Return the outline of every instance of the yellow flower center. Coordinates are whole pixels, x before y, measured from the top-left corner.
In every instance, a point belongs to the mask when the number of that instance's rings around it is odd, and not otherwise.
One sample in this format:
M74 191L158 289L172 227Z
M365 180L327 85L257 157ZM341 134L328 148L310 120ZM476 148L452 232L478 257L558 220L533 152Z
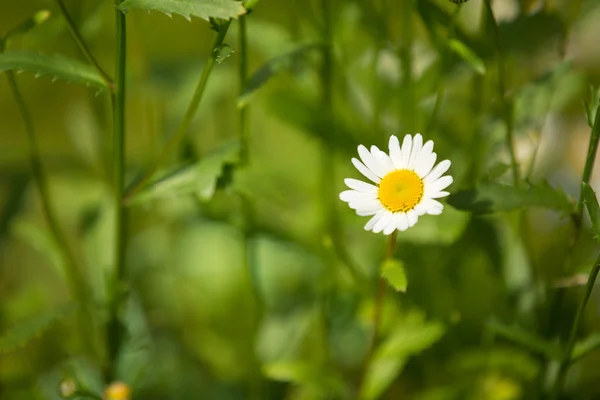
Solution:
M384 207L391 212L405 212L413 209L422 199L424 191L424 185L422 180L414 171L405 169L394 171L384 176L379 185L378 193L378 197Z

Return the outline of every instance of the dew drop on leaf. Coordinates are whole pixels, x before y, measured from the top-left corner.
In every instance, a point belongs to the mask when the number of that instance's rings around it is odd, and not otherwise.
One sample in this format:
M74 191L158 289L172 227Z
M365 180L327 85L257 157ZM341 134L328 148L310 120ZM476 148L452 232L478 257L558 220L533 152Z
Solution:
M222 63L228 59L233 55L234 51L234 49L230 46L226 44L222 44L218 46L213 50L213 57L217 63Z

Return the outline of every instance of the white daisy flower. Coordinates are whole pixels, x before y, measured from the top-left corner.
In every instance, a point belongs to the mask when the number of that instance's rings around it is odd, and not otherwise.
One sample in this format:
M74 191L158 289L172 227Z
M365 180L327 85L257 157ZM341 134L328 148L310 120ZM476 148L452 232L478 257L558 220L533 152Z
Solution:
M387 236L397 229L403 231L416 224L419 217L425 214L440 215L444 206L435 199L450 195L444 190L454 181L451 176L442 176L449 168L452 162L445 160L434 167L437 155L433 151L434 142L430 140L423 144L423 137L417 133L414 138L410 135L405 136L401 148L397 136L391 136L389 140L389 155L374 146L369 151L363 144L357 148L362 162L352 157L352 163L365 177L372 181L375 185L354 179L344 179L345 184L351 189L340 193L340 199L344 201L361 216L374 216L365 224L365 229L377 233L382 232Z

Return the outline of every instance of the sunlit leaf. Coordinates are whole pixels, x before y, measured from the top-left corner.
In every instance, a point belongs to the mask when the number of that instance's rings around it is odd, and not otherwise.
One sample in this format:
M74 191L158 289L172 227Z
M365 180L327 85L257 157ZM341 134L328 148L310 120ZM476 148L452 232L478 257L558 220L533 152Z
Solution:
M444 326L438 322L427 322L421 312L412 311L405 318L398 322L394 330L375 352L366 374L364 383L358 398L365 400L373 400L379 398L400 372L410 356L420 353L431 346L439 340L445 332Z
M8 352L23 346L33 339L40 336L46 330L56 321L63 318L77 308L72 304L66 304L25 320L3 332L0 336L0 354Z
M561 189L552 187L546 182L536 185L530 185L527 187L518 187L506 185L498 183L485 183L476 188L459 191L450 195L447 203L460 210L470 211L476 214L482 214L498 212L505 212L530 207L540 207L552 209L562 212L566 214L571 214L574 210L574 205L569 198Z
M466 62L478 73L481 75L484 75L486 71L485 65L481 58L475 54L475 52L462 42L456 39L450 39L448 44L451 50L452 50Z
M11 70L18 73L24 71L34 73L36 77L43 76L48 76L55 80L60 79L69 82L78 83L103 88L107 87L105 82L97 71L97 70L90 66L73 59L60 55L49 55L18 51L8 51L0 55L0 71Z
M136 195L131 199L131 203L140 203L159 198L170 198L193 194L204 200L210 199L214 193L218 179L221 175L226 164L234 163L237 159L239 152L239 141L233 141L204 157L196 163L183 167L151 184L145 189Z
M334 373L329 369L316 363L299 360L289 360L270 363L262 367L265 376L277 381L287 382L310 387L320 392L329 396L335 393L342 394L344 389L344 383L340 376Z
M583 193L584 201L590 217L592 230L597 241L600 241L600 206L596 194L589 184L583 182Z
M301 47L290 52L274 58L268 61L257 71L252 76L249 80L243 91L238 98L238 107L243 107L248 103L254 93L268 82L274 75L292 68L299 62L306 58L313 50L321 48L321 45L315 44L309 44Z
M259 0L243 0L242 3L243 5L248 11L249 12L254 9Z
M192 16L201 18L207 20L214 18L226 19L235 18L246 13L246 11L241 2L232 0L125 0L118 6L121 11L126 12L132 8L140 8L146 10L156 10L164 13L170 16L172 14L178 14L190 20Z
M573 360L577 360L585 356L596 349L600 348L600 333L596 333L584 339L577 342L573 350L572 357Z
M406 292L408 281L407 283L407 279L403 263L399 260L395 259L389 259L383 262L381 269L381 276L397 291Z
M494 320L492 320L486 323L486 328L495 334L516 343L533 352L542 354L549 358L560 358L560 349L553 344L548 342L541 338L517 326L509 326Z

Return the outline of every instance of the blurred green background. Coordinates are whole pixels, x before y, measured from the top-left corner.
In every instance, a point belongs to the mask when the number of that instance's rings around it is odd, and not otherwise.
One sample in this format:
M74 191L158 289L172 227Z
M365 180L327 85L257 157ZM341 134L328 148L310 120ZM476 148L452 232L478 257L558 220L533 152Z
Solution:
M194 188L171 186L147 193L128 207L127 269L129 296L121 313L129 334L119 357L116 377L133 387L133 399L353 399L368 350L374 294L387 238L362 230L367 219L355 215L337 198L346 177L360 178L350 163L358 144L386 146L389 136L420 132L435 143L438 159L451 159L452 192L489 181L511 183L498 88L498 57L493 29L482 0L471 0L459 7L446 0L330 0L331 16L324 19L321 1L261 0L247 17L248 70L260 87L240 99L238 25L235 20L224 41L235 53L215 66L204 97L185 141L169 159L169 168L206 161ZM541 399L550 390L558 364L536 340L556 346L567 335L597 248L585 219L578 241L569 216L539 207L481 216L446 205L442 216L423 216L415 227L399 234L395 257L403 263L409 281L407 293L387 292L375 372L366 379L370 398L434 400L453 399ZM59 383L72 380L94 393L102 394L107 288L114 257L111 155L112 131L110 100L107 91L23 72L16 80L30 110L49 183L51 204L91 292L89 350L78 327L61 254L46 224L29 165L27 135L4 74L0 72L0 336L0 399L60 399ZM592 0L498 0L493 2L502 44L506 95L514 106L514 136L522 175L535 184L546 180L577 198L590 133L583 105L600 80L600 2ZM150 166L181 121L216 35L206 20L132 9L127 14L126 160L128 185ZM49 20L9 42L9 49L65 55L85 62L54 0L0 1L0 35L43 8L52 12ZM98 63L113 77L115 50L114 5L108 0L67 0L63 1ZM577 361L570 370L563 399L600 399L598 350ZM248 167L236 168L233 163L239 128L239 100L247 104L250 138ZM593 292L581 332L582 339L600 328L598 293ZM330 31L332 63L324 67L322 43ZM558 308L552 300L559 289L563 296ZM599 174L592 175L592 186L600 190ZM263 81L266 66L273 75Z

